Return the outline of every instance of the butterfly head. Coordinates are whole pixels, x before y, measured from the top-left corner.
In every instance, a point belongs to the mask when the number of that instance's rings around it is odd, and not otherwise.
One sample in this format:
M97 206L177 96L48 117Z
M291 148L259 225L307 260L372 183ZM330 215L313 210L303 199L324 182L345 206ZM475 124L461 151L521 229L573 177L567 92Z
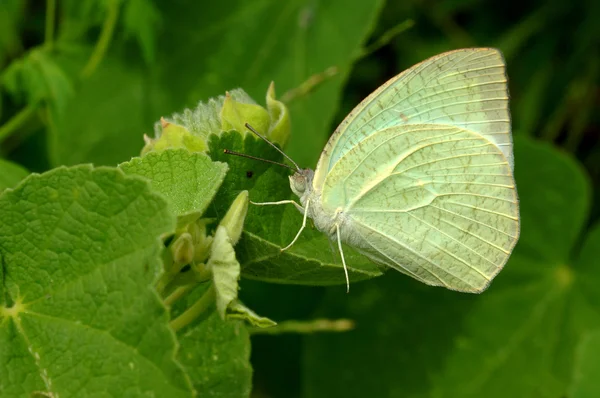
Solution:
M314 174L314 171L310 169L302 169L288 177L290 180L290 186L292 190L296 195L302 199L309 192L311 187Z

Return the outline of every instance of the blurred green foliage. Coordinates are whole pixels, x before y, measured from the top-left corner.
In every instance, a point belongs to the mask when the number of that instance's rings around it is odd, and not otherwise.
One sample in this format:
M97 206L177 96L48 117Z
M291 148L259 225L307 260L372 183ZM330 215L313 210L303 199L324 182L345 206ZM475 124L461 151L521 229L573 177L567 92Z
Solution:
M194 2L190 1L114 0L93 1L51 0L44 2L4 0L0 3L0 157L0 189L13 185L28 171L42 172L57 166L89 163L114 166L140 153L143 133L150 135L156 120L240 86L262 105L269 82L274 81L279 96L302 85L310 77L334 68L338 72L290 103L292 135L286 150L302 167L313 167L329 134L354 105L389 78L425 58L455 48L489 45L503 50L508 66L514 134L516 138L516 178L522 205L523 231L513 259L487 292L477 297L422 286L400 275L387 275L377 280L353 285L348 297L341 286L328 288L275 285L243 280L241 297L248 305L275 320L349 317L357 321L357 330L340 335L252 336L253 393L255 397L475 396L592 397L599 383L588 375L600 373L593 351L597 353L600 319L598 231L600 176L600 1L525 0L515 4L467 0L349 1L333 0ZM284 209L261 209L251 216L256 220L271 216L296 221L283 216ZM224 184L246 190L255 183L228 176ZM287 242L294 230L263 232ZM250 372L242 362L236 366L245 381ZM217 213L229 207L230 197L212 209ZM264 187L264 197L282 187ZM232 141L233 148L254 145ZM239 332L228 329L223 339ZM293 268L295 259L284 258Z

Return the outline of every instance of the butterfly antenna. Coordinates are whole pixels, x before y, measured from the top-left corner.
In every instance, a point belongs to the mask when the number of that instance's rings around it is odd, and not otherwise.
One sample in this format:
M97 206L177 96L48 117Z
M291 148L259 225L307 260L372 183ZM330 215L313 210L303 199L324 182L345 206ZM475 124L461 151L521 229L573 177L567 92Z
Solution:
M242 157L264 162L273 164L287 168L293 171L298 171L292 167L288 165L283 163L277 162L267 159L256 157L249 155L229 150L230 149L225 149L222 151L226 154Z
M301 170L297 163L293 160L280 149L277 146L264 136L257 132L252 126L247 123L245 123L245 127L249 130L267 143L274 148L280 153L295 166L295 170L299 172L301 171Z

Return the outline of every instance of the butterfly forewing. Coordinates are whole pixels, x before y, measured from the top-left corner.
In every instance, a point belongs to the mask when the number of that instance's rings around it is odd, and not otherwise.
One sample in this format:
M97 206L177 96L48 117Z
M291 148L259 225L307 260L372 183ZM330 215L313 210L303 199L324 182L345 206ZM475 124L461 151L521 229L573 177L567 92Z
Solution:
M351 112L335 131L324 150L318 164L313 186L318 189L335 163L366 137L377 131L394 126L418 124L436 124L459 127L477 133L498 147L504 155L512 168L513 161L507 86L504 61L500 52L492 48L475 48L458 50L438 55L412 67L389 81L368 97Z

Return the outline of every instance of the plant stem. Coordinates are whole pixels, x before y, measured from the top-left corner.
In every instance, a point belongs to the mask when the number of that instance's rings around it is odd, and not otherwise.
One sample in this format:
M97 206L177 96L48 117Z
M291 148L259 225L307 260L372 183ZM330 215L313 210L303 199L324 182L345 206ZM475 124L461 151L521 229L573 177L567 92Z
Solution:
M164 299L164 304L168 306L170 306L182 297L194 287L196 286L192 284L188 284L188 285L178 287L168 296Z
M108 12L103 24L102 31L94 49L86 65L82 71L82 77L89 77L95 70L102 60L111 42L118 18L119 12L119 2L114 0L109 3Z
M56 0L46 0L47 5L45 25L45 32L44 45L47 49L51 50L54 43L54 38L56 11Z
M355 62L361 59L365 58L389 43L391 40L400 34L408 30L414 26L414 21L409 18L386 31L380 36L370 45L364 48L360 53L358 57L354 60Z
M170 325L175 332L176 332L189 324L196 319L210 307L215 301L216 296L214 286L212 283L211 285L200 298L200 299L184 312L179 316L170 322Z
M303 82L298 86L289 90L281 96L280 101L287 104L298 98L303 97L310 93L318 86L332 77L338 74L339 68L333 66L326 69L325 71L311 75L307 80Z
M250 334L265 334L274 335L288 333L308 334L318 332L345 332L354 329L354 321L347 319L339 319L335 320L323 319L315 319L308 321L298 321L292 320L279 323L275 326L267 328L249 328Z
M2 126L0 126L0 142L15 132L20 128L34 115L37 108L37 104L29 104L29 105L16 114L10 119Z

